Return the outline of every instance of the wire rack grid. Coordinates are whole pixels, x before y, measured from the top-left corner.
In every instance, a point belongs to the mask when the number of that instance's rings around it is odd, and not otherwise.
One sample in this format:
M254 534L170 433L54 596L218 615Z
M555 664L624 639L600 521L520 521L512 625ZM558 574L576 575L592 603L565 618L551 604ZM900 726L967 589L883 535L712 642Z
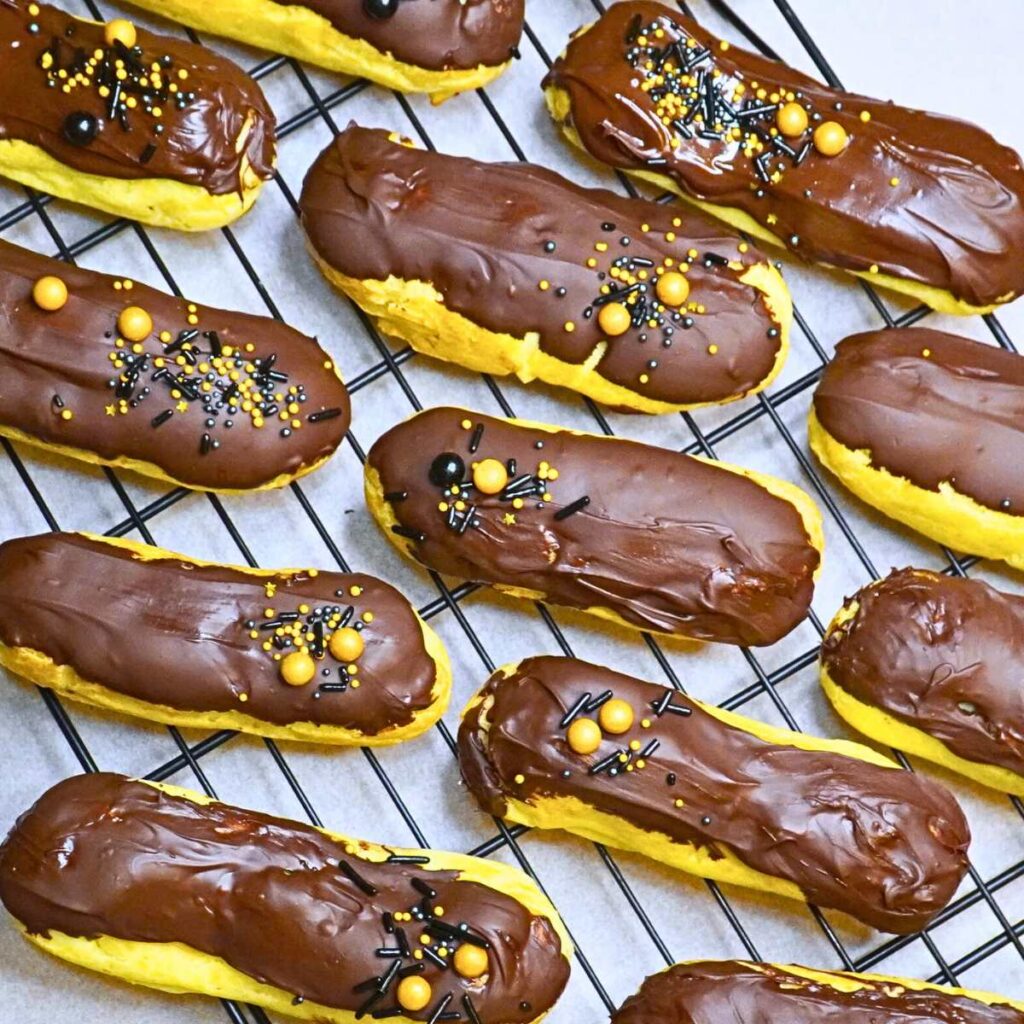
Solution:
M1024 844L1020 839L1023 804L955 783L984 842L957 897L924 934L898 938L880 936L833 915L674 875L642 860L559 836L538 836L481 815L457 789L453 734L462 700L499 663L543 649L602 660L797 730L846 732L825 708L814 684L818 640L841 591L882 574L891 561L915 561L953 574L994 573L993 568L910 538L836 492L807 454L802 418L829 351L798 304L790 368L768 393L729 408L652 421L607 414L589 402L438 367L380 336L366 318L327 291L302 259L295 193L310 158L347 119L402 128L426 147L449 148L453 138L485 157L559 162L578 178L608 183L635 194L632 183L562 154L543 113L520 102L573 28L602 10L600 0L575 0L559 12L529 11L521 65L496 84L435 111L420 100L383 93L360 79L342 83L284 58L228 49L262 82L280 115L281 169L255 213L210 241L184 243L167 233L65 210L46 196L11 189L1 193L0 234L75 261L125 270L126 253L148 267L137 274L182 295L215 271L244 283L242 303L335 341L357 414L344 451L325 471L278 494L230 500L177 488L165 491L105 469L87 475L0 440L7 462L0 470L4 533L83 527L175 547L191 552L256 565L285 533L291 564L313 564L311 549L339 567L375 570L405 588L452 649L458 681L453 709L431 737L397 750L327 753L220 732L201 736L153 727L128 740L129 725L65 706L52 691L5 687L4 761L20 770L2 807L13 814L38 794L37 778L53 780L74 771L121 770L198 787L207 793L390 841L457 848L518 864L552 895L576 940L574 978L553 1022L601 1020L649 972L682 957L728 955L908 974L1024 996ZM513 605L474 584L452 585L404 565L360 519L358 467L377 432L415 409L449 399L453 376L470 405L632 436L706 456L758 462L807 486L824 510L831 545L826 557L843 567L803 627L770 651L701 649L598 631L571 613ZM46 965L13 944L1 970L0 1007L31 997L27 1020L58 1019L57 1007L101 1007L108 1020L213 1021L224 1011L235 1024L267 1024L271 1017L255 1006L141 996ZM899 307L863 284L840 287L860 326L908 325L938 318L922 307ZM787 0L773 0L789 57L801 46L822 78L840 84L819 46ZM710 0L696 12L770 57L779 55L733 6ZM998 317L986 316L983 327L995 344L1014 349ZM112 11L87 0L80 11L99 19ZM797 286L821 274L787 266Z

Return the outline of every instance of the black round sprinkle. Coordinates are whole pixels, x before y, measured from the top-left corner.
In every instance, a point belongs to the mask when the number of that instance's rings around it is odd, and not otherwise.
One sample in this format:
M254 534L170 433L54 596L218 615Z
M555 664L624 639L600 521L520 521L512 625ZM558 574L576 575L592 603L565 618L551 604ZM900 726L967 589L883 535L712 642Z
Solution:
M458 454L451 452L444 452L437 456L431 464L428 475L431 483L439 487L449 487L462 481L466 469L464 461Z
M364 0L363 4L365 12L371 17L383 19L392 17L396 13L398 6L398 0Z
M615 230L615 226L614 223L608 222L604 222L602 225L602 230L606 232L610 232Z
M656 369L658 365L657 359L652 359L647 361L647 367L650 369Z
M1007 509L1011 507L1011 500L1008 498L1004 498L1000 503L1000 508Z
M694 322L691 317L685 317L683 320L683 325L684 329L689 329L693 327Z
M540 440L539 440L534 443L534 447L537 449L542 449L544 446L544 442Z
M231 429L234 425L232 420L226 420L223 426L227 429Z
M667 348L671 346L673 340L669 337L664 337L662 340L662 345Z
M567 769L564 769L561 774L563 778L567 778L571 777L571 771Z
M843 111L843 104L840 100L834 103L834 109L837 111Z
M556 243L551 240L545 241L543 248L546 253L554 252L556 248Z
M555 295L560 298L563 297L568 293L565 287L560 287L555 290Z
M710 816L705 815L701 819L701 824L706 827L711 824L712 820Z
M622 236L620 239L620 244L625 247L630 245L631 239L627 236Z
M62 130L65 139L73 145L83 147L89 145L95 138L99 130L99 121L95 116L87 112L80 111L69 114L65 119Z
M669 772L666 777L666 781L669 786L675 785L677 778L676 774Z
M290 428L284 428L280 430L280 434L283 438L287 438L291 436L292 432Z

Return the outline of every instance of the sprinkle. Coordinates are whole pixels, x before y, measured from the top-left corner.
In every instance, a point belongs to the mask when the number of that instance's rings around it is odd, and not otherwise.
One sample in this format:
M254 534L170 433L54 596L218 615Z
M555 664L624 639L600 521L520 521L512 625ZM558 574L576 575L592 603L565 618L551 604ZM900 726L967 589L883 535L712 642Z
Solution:
M447 961L436 953L433 949L428 946L424 946L421 951L424 958L430 961L441 969L448 969L449 965Z
M590 504L590 496L584 495L558 510L554 515L555 520L563 520L579 512Z
M365 894L372 897L378 893L378 889L366 880L347 862L339 860L338 866L342 873Z
M448 1005L454 997L454 993L449 992L438 1003L428 1020L427 1024L436 1024L444 1013Z
M588 774L593 776L601 773L610 768L619 759L620 753L617 751L610 754L595 764L589 769Z
M647 745L639 752L639 758L644 759L649 757L660 747L660 740L655 738L649 741Z
M578 715L583 712L591 697L590 693L586 692L579 697L567 711L559 723L559 727L563 729L567 728Z
M613 695L612 690L607 689L592 700L585 706L585 712L589 714L597 710L610 700Z
M403 490L404 491L398 491L388 492L384 494L384 500L390 503L394 503L404 501L408 498L408 492Z
M423 542L426 538L425 534L418 530L401 524L396 524L391 526L391 531L397 535L418 542Z
M467 1016L472 1024L483 1024L469 994L467 993L462 995L462 1002ZM639 19L639 14L635 17Z
M311 414L307 417L307 421L311 423L317 423L322 422L336 418L342 414L340 408L329 408Z
M473 433L470 440L468 449L470 453L474 453L478 450L484 431L484 426L482 423L478 423L474 429Z
M395 959L378 982L377 989L379 993L384 994L392 983L401 966L401 959Z
M429 856L408 854L399 854L391 853L387 859L387 863L398 864L419 865L428 864L430 860Z
M415 877L410 880L411 886L429 899L435 899L437 895L436 891L427 883L421 879Z

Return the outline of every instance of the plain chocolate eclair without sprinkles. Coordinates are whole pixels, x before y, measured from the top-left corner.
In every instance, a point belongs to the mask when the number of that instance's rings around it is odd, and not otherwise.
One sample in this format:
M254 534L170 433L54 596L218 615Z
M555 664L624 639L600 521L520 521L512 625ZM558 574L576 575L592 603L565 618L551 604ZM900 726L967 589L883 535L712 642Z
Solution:
M853 335L840 342L815 391L808 424L809 444L823 465L857 496L894 519L955 550L1004 561L1024 570L1024 475L1017 469L1024 465L1024 356L949 333L922 328L896 328Z
M646 979L637 993L628 998L611 1018L611 1024L764 1024L768 1021L783 1021L787 1024L987 1024L1024 1024L1024 1003L989 993L929 983L916 979L733 960L700 960L676 964Z
M1024 597L1000 591L979 579L951 576L923 569L901 569L864 587L846 601L831 622L822 645L820 671L822 687L838 713L855 728L875 740L932 761L1001 791L1024 795Z

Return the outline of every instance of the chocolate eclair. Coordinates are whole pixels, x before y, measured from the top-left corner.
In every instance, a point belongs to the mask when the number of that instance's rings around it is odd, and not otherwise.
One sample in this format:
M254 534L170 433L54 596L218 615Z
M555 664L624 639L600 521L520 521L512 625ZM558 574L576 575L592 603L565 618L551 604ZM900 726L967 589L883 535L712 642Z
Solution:
M0 174L30 187L109 213L156 225L191 231L222 227L246 213L275 169L275 118L258 84L231 61L205 48L173 37L156 35L120 18L104 24L76 18L55 7L26 0L0 0Z
M614 3L596 23L576 34L544 80L548 107L569 138L597 159L668 189L762 241L782 246L803 259L845 270L950 314L984 313L1024 291L1024 268L1016 255L1024 246L1024 176L1019 155L970 123L833 89L796 70L730 44L672 8L648 0Z
M952 577L922 569L902 569L866 586L846 601L833 620L821 647L821 685L839 714L854 727L877 741L925 758L998 789L1024 796L1024 698L1019 683L1024 674L1024 597L998 591L981 580Z
M384 745L418 736L437 721L447 706L451 685L450 665L443 644L398 591L373 576L315 570L258 570L202 562L148 545L67 532L11 540L0 546L0 666L78 701L157 722L206 729L233 729L278 738L348 745Z
M988 993L932 984L915 979L732 960L683 962L646 979L637 993L629 998L611 1018L612 1024L758 1024L768 1021L784 1021L788 1024L819 1024L823 1021L847 1024L1024 1024L1024 1004Z
M213 4L200 0L129 0L134 5L198 29L284 54L338 72L362 77L403 92L428 93L436 104L460 92L482 87L500 75L517 55L525 17L525 0L219 0Z
M460 1020L475 1024L522 1024L539 1020L558 998L568 978L571 944L552 906L526 874L497 862L443 852L391 848L217 802L175 787L100 773L70 778L51 788L17 822L0 849L0 899L28 939L56 957L137 984L174 992L194 992L266 1007L276 1013L336 1024L386 1016L399 1021Z
M808 427L810 446L824 465L858 497L919 532L958 551L1004 560L1016 568L1024 568L1024 476L1013 468L1024 465L1024 356L966 338L921 327L861 333L842 340L815 391Z
M522 421L499 419L456 408L432 408L387 431L371 448L366 463L366 501L379 524L404 555L438 572L487 583L513 596L576 608L627 627L701 640L746 645L770 645L796 627L807 614L822 553L821 515L809 497L794 485L767 475L642 444Z
M648 201L622 198L606 190L584 189L542 167L521 163L487 163L417 149L388 133L352 125L330 143L307 174L301 200L303 222L316 261L327 278L374 318L383 332L404 339L418 351L483 372L566 386L605 404L650 413L672 412L738 399L763 389L777 376L786 356L793 307L779 271L746 243L731 239L702 216Z
M967 869L968 825L953 795L934 782L903 770L868 747L844 741L820 739L770 726L700 702L678 692L570 658L536 657L497 670L465 710L458 741L460 767L467 786L487 812L530 827L563 829L610 846L642 854L693 874L839 910L881 931L909 934L923 928L950 901Z
M343 440L350 418L349 396L332 361L316 341L276 320L200 306L124 278L102 275L0 241L0 435L90 463L120 467L191 488L231 492L283 486L326 462Z

